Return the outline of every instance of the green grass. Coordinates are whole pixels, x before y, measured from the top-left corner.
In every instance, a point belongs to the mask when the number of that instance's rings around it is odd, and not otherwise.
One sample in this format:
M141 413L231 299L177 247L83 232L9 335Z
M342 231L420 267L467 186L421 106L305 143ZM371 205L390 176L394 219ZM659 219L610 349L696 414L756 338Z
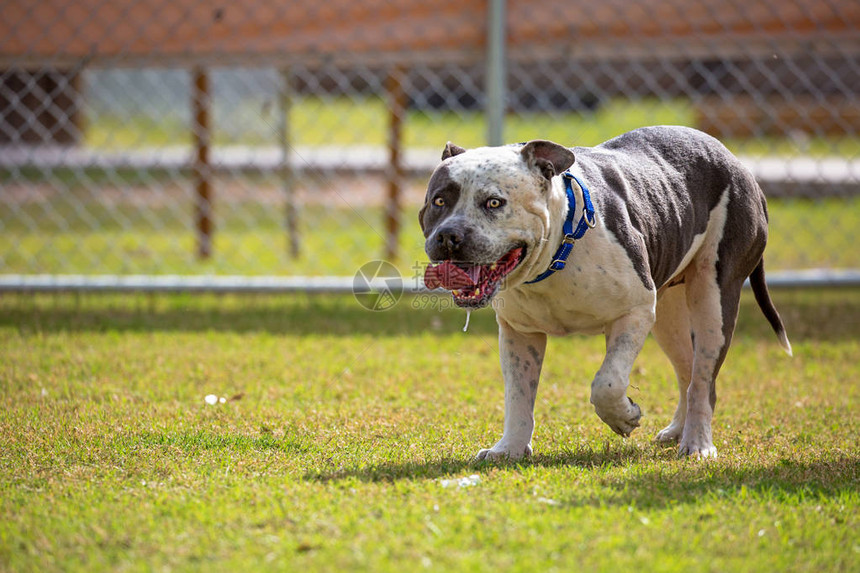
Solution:
M738 332L718 386L719 400L714 430L720 457L712 461L676 460L674 450L655 447L649 440L671 418L676 393L668 362L650 339L635 367L630 394L645 410L642 427L625 441L605 429L588 403L588 384L603 355L599 336L551 339L538 400L534 458L521 463L472 464L471 455L499 438L503 415L494 318L488 310L476 313L465 335L462 312L419 309L407 298L385 313L366 312L349 297L85 296L2 296L0 311L0 569L9 571L182 570L282 570L621 571L856 571L860 558L858 417L860 336L860 290L775 292L794 344L795 358L786 358L748 294L744 300ZM441 480L479 475L472 487L444 488ZM225 404L206 405L207 393L229 398Z
M282 227L282 210L263 205L248 203L222 210L217 222L212 257L206 261L197 259L192 207L182 203L173 208L140 209L125 207L107 209L97 204L88 204L87 211L95 225L77 215L75 210L58 202L55 209L65 228L58 228L39 205L23 209L27 216L11 221L8 229L0 237L0 272L12 273L157 274L332 275L352 275L363 264L382 255L384 240L383 211L375 208L348 209L311 207L302 209L302 256L296 259L290 255L286 232ZM416 226L403 234L400 245L410 255L400 261L402 273L410 273L409 267L421 252L423 244ZM27 218L38 222L36 230L23 228Z
M283 221L283 205L225 201L226 189L278 189L279 181L273 174L239 175L228 181L216 181L214 257L205 261L196 260L191 184L186 175L162 171L62 169L47 172L31 169L0 171L0 185L23 183L59 191L45 201L26 203L0 210L0 273L85 273L311 275L350 275L368 260L381 257L384 250L384 209L367 206L344 190L341 195L352 204L350 208L340 201L301 211L301 230L304 256L298 260L289 256ZM816 267L860 268L860 251L846 247L845 240L860 224L860 198L826 198L819 201L771 200L771 231L767 262L770 270ZM591 113L580 112L511 114L507 119L505 138L513 142L539 137L581 145L592 145L637 126L652 124L695 124L694 108L687 100L613 100ZM291 118L295 145L386 145L387 117L384 102L378 98L301 98L295 102ZM120 116L98 115L87 124L86 145L108 149L190 144L188 130L174 117ZM439 147L449 139L470 147L485 141L485 122L481 112L409 112L403 129L406 147ZM727 140L734 152L752 154L860 155L860 139L811 139L803 152L789 139ZM273 111L258 102L233 111L247 120L244 132L228 135L215 124L215 144L272 144ZM422 237L415 219L418 205L406 204L401 214L400 271L411 278L413 264L425 260ZM132 206L138 191L159 200L165 187L172 203L165 206ZM327 179L300 183L327 189L344 183ZM115 203L102 203L103 194L122 197ZM426 180L410 182L420 188Z
M129 206L108 207L86 202L86 219L67 202L68 193L51 204L53 214L49 216L43 205L22 206L19 216L7 222L0 239L0 273L131 273L170 274L351 275L365 262L383 256L384 240L383 209L368 207L350 209L311 207L303 209L301 220L302 257L295 259L289 255L286 233L282 227L282 210L244 202L219 211L213 257L205 261L196 260L191 206L183 200L173 208L148 208L144 210ZM860 224L860 197L818 200L770 200L770 236L766 258L768 270L808 268L813 267L860 268L860 250L847 248L846 239ZM415 218L417 205L403 210L399 265L401 274L411 278L414 264L425 261L424 240Z
M180 196L172 206L139 208L131 205L106 206L95 202L88 190L73 188L44 204L23 205L6 220L0 214L0 273L124 273L167 274L351 275L363 264L384 254L384 209L360 206L353 208L311 206L302 209L301 228L304 255L296 260L289 255L282 207L242 202L217 208L214 256L207 261L196 260L192 205ZM766 258L768 270L820 267L860 268L860 250L847 248L846 239L860 224L860 197L810 200L770 200L770 236ZM400 257L398 263L402 275L412 277L414 264L427 261L423 249L424 240L416 219L417 205L407 205L401 213Z
M695 109L689 100L682 98L661 100L653 98L634 100L618 98L607 101L594 112L569 111L509 113L505 121L504 141L515 142L538 138L554 140L569 145L592 146L637 127L649 125L696 125ZM382 98L302 97L294 102L290 116L291 142L297 146L356 145L387 146L389 114ZM174 116L149 117L145 115L121 116L102 114L89 119L84 142L89 146L107 149L191 145L191 130ZM484 145L486 141L486 121L483 113L478 111L431 111L409 110L404 121L403 145L408 148L441 148L449 139L467 147ZM214 144L273 145L278 141L274 112L268 104L252 101L233 109L218 109L213 120ZM786 136L748 139L730 139L724 142L733 152L754 155L831 155L854 156L860 153L860 139L853 137L811 137L801 143ZM226 115L236 114L242 131L229 133L218 126L227 123Z

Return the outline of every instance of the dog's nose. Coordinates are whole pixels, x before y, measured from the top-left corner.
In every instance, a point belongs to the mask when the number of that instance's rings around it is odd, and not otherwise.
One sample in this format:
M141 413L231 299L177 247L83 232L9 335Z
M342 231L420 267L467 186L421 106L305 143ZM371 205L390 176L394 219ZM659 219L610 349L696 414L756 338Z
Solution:
M450 228L441 229L437 232L436 237L437 245L445 251L450 254L454 253L461 245L464 239L464 234L462 231Z

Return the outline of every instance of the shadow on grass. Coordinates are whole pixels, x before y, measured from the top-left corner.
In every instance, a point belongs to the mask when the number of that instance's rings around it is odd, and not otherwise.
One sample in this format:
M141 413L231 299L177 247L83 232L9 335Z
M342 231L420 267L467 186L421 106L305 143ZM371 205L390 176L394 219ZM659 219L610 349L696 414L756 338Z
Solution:
M465 311L450 308L450 300L440 297L404 297L388 311L372 311L364 308L350 295L142 295L87 295L77 296L65 294L53 296L6 295L0 298L0 327L13 327L25 332L46 332L61 331L84 332L116 331L133 332L226 332L245 333L266 332L271 334L350 336L365 334L383 336L410 335L432 332L447 334L461 331L465 320ZM472 314L469 331L496 336L497 328L493 311L486 309Z
M447 335L461 331L466 315L461 309L450 309L450 300L445 297L404 297L390 310L376 312L365 309L351 296L261 295L150 295L140 294L118 295L67 295L3 295L0 299L0 327L12 327L25 332L75 331L88 332L110 331L245 332L268 332L273 334L350 336L363 334L383 336L412 335L431 332ZM773 297L784 318L790 338L796 342L803 340L834 341L860 337L860 288L809 291L775 291ZM776 340L750 293L745 293L741 306L737 334L743 336ZM469 331L475 333L496 336L497 330L494 313L489 308L473 313Z
M587 493L580 497L556 498L560 504L570 506L607 506L663 507L675 504L694 504L706 497L764 496L773 499L819 499L856 491L860 480L860 458L839 452L815 461L780 460L769 465L756 465L754 461L742 466L725 464L717 460L677 459L675 448L637 448L623 445L619 448L596 450L585 449L537 456L522 462L477 462L466 460L446 459L424 463L386 464L356 469L305 474L305 479L325 483L354 479L367 482L390 482L402 480L419 480L461 477L468 474L488 475L501 471L519 472L529 467L546 468L578 468L585 473L577 478L592 482L592 486L583 488ZM595 495L595 484L600 491Z
M405 479L433 479L458 475L465 471L472 473L485 473L492 470L503 469L516 471L528 467L577 467L585 469L607 468L626 466L654 456L653 452L622 444L613 448L608 441L606 446L600 450L581 448L551 455L540 454L525 460L517 461L503 460L492 462L475 460L467 458L447 458L423 463L413 462L374 465L351 469L339 469L328 472L311 472L305 475L306 480L325 482L352 479L369 482L395 481Z
M706 497L744 497L748 496L786 501L816 500L856 491L860 472L860 458L840 454L833 457L814 461L780 460L770 465L759 465L729 466L703 460L679 460L673 465L659 464L649 471L634 472L632 476L609 481L611 492L607 497L563 500L570 505L601 505L608 504L634 506L639 508L662 507L674 504L694 504Z

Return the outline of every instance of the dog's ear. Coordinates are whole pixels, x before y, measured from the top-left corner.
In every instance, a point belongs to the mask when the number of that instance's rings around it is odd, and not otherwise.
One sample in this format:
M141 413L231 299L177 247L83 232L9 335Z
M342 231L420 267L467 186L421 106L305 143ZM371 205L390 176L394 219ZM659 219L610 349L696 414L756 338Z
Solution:
M425 203L419 211L418 216L419 224L423 234L424 230L425 232L425 228L424 215L428 206L428 202L425 201Z
M464 153L467 150L450 142L448 142L445 147L442 154L442 160Z
M539 169L542 175L548 180L568 169L574 163L575 159L574 153L569 149L552 141L542 140L532 140L525 144L521 150L521 154L529 167L535 168Z

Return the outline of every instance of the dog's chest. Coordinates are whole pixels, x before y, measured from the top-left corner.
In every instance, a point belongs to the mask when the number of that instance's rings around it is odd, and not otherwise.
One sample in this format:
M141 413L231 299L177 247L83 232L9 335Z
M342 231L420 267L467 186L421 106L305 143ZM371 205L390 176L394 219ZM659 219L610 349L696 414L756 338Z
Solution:
M538 283L522 285L500 292L494 305L497 315L515 329L524 332L542 332L552 335L564 335L574 333L596 334L601 332L606 324L613 321L635 306L655 303L655 291L645 288L624 248L603 229L595 229L575 245L565 269Z

